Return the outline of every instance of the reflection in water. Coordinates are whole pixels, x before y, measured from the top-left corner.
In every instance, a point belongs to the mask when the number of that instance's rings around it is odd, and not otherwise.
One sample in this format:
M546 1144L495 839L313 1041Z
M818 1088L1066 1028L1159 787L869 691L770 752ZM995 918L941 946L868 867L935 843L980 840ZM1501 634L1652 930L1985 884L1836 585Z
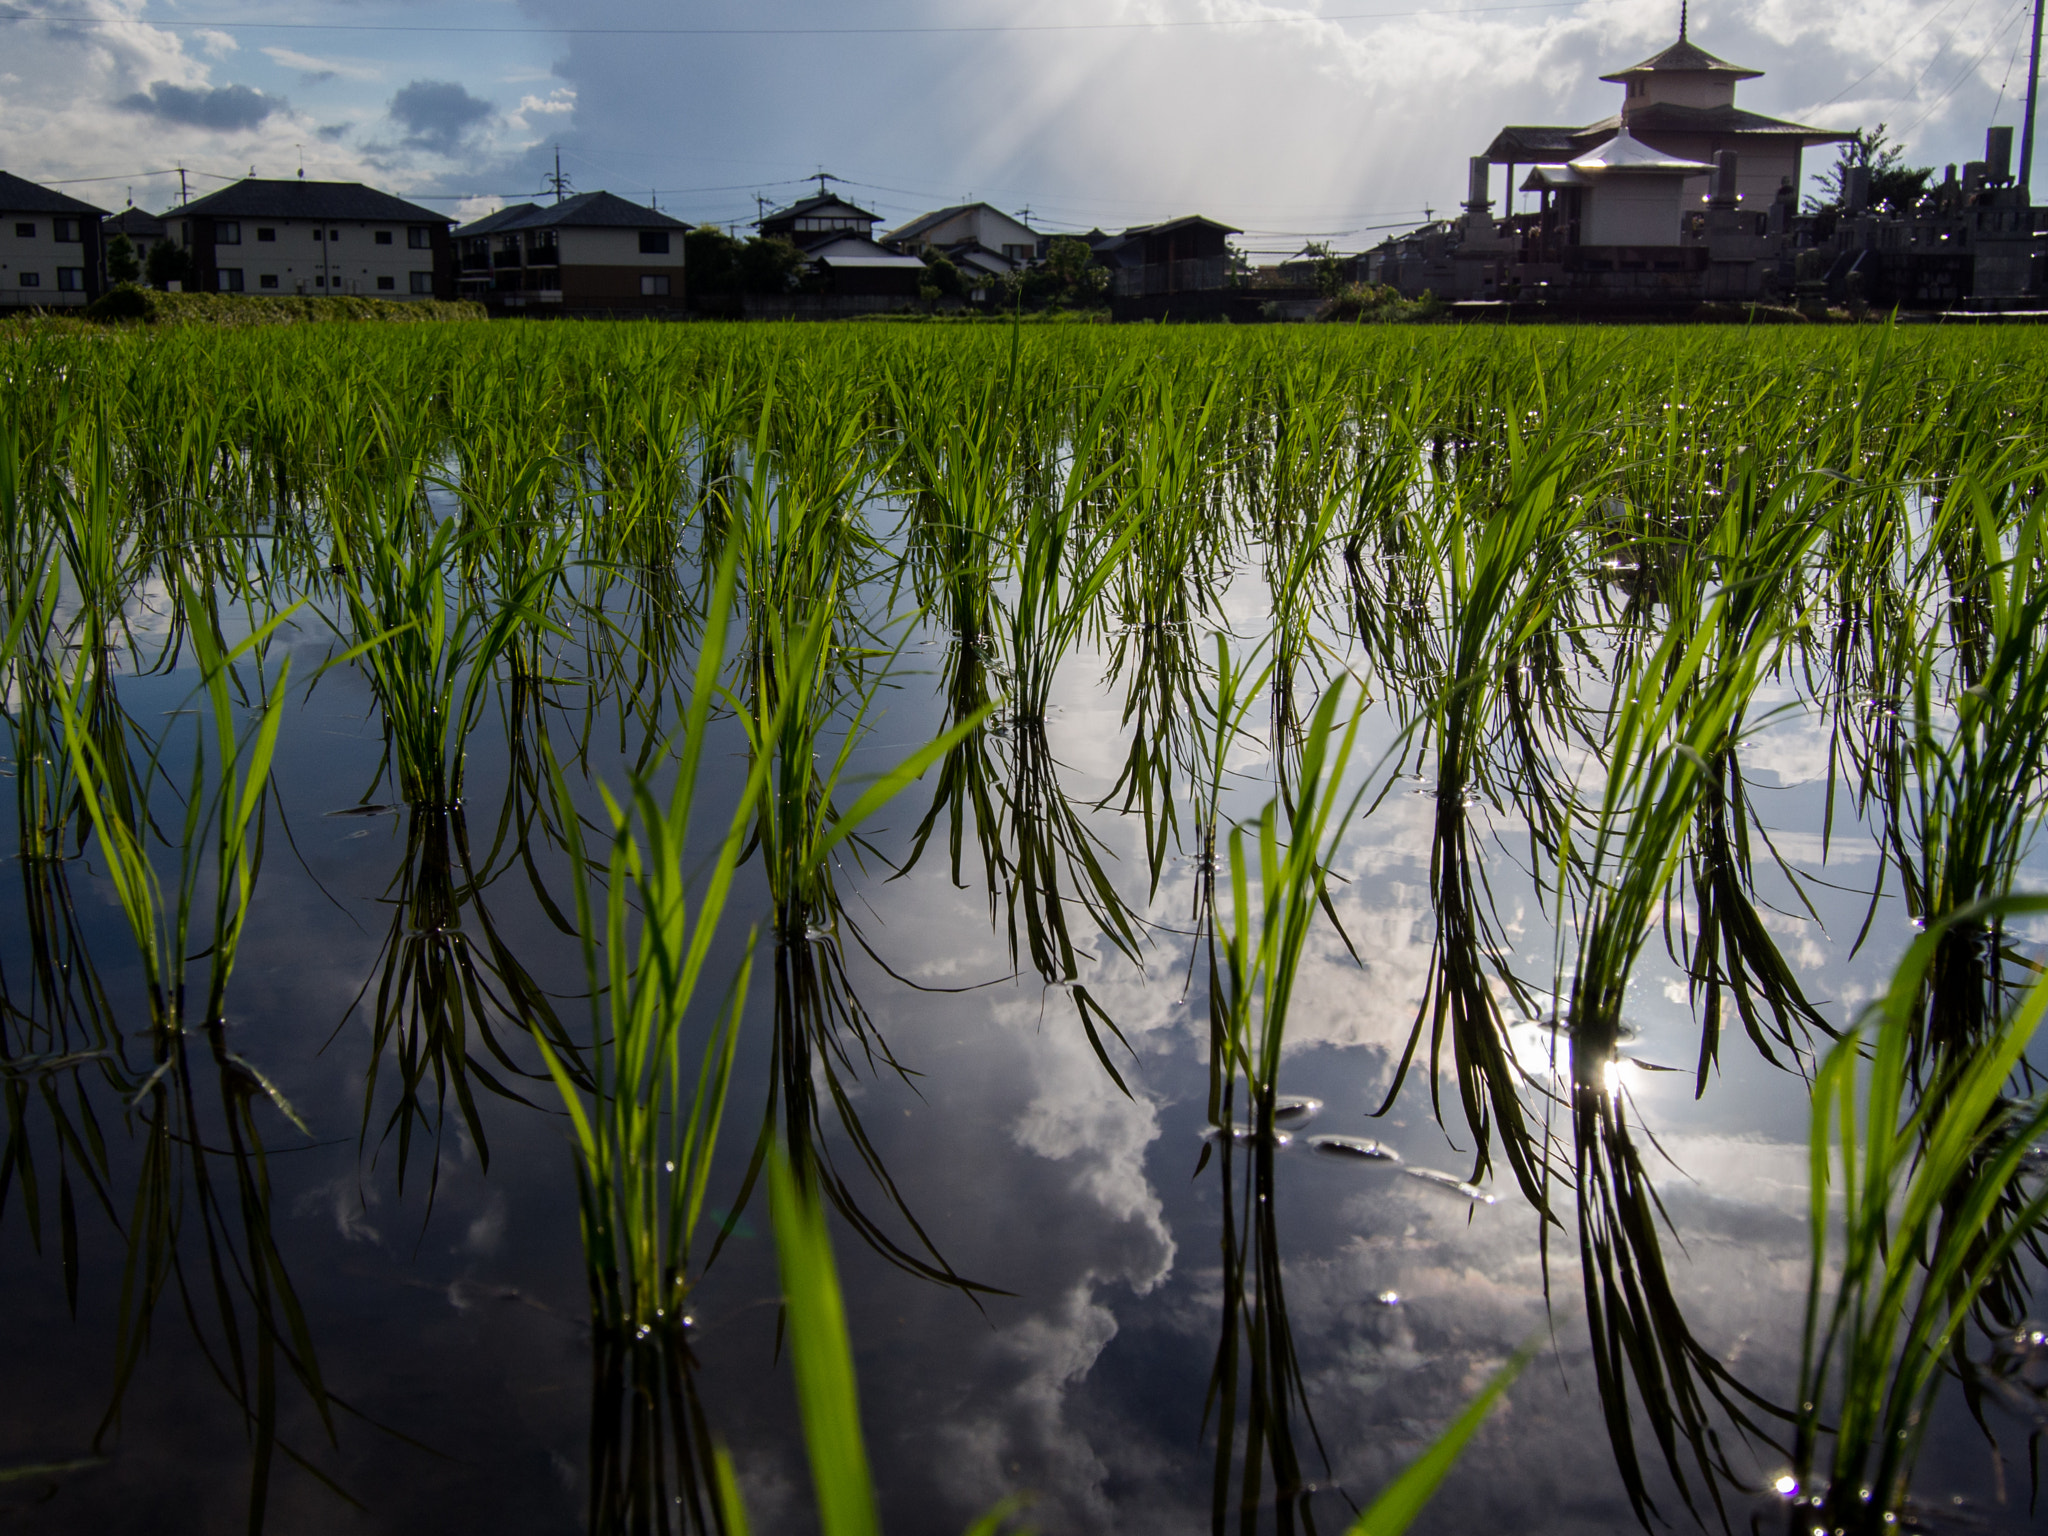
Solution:
M395 1140L397 1176L402 1191L416 1131L433 1137L429 1192L439 1185L448 1096L452 1093L466 1133L487 1169L491 1146L476 1089L531 1107L532 1101L513 1083L545 1076L514 1061L508 1045L529 1027L544 1031L551 1045L580 1074L580 1057L542 987L499 934L483 896L497 872L473 865L464 811L415 806L407 815L405 856L383 898L392 914L375 966L336 1031L368 1000L370 1048L364 1075L361 1143L368 1146L377 1117L380 1079L389 1063L396 1095L376 1134L377 1146ZM524 850L524 837L508 853Z

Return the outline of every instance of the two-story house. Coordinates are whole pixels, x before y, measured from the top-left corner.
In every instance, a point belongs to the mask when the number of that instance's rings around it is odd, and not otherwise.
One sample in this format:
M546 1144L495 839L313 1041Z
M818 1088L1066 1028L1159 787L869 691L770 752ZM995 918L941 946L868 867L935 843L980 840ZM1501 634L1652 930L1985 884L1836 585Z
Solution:
M495 314L682 314L685 305L684 236L691 226L664 213L600 190L545 205L522 203L503 208L456 230L460 296L485 303Z
M453 219L359 183L247 178L170 211L164 217L173 237L192 255L195 290L258 294L356 295L401 301L455 297L455 257L449 234Z
M0 308L83 307L102 292L101 225L105 210L0 170Z
M170 237L168 227L163 219L131 204L119 213L101 221L103 246L110 248L116 236L124 236L128 239L134 256L139 266L146 266L150 250Z
M928 212L884 236L882 244L908 255L922 257L938 251L971 276L979 274L995 275L1016 270L1036 259L1040 237L1024 223L982 201Z
M915 299L927 268L920 258L892 250L874 241L871 232L879 217L831 194L810 197L762 217L755 226L763 238L784 238L797 246L807 257L815 287L821 294L842 298Z

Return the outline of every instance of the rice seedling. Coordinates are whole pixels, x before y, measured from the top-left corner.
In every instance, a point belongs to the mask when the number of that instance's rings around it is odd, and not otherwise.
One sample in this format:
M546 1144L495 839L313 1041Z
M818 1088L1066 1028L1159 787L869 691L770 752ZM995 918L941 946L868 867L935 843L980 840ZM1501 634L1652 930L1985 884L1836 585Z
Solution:
M539 1027L531 1031L575 1128L580 1214L594 1325L606 1338L637 1339L681 1329L691 1284L690 1247L700 1218L731 1072L752 953L751 942L719 1016L707 1032L694 1080L683 1069L685 1021L726 903L764 765L757 764L698 895L692 894L685 860L690 823L737 563L727 556L708 620L690 707L678 736L676 775L664 800L646 780L634 781L623 804L601 789L610 828L602 864L588 853L567 778L556 769L554 783L573 873L575 920L593 1013L587 1089ZM601 921L591 894L600 870L605 886Z
M2019 1184L2028 1149L2048 1128L2048 1102L2011 1097L2011 1084L2048 1006L2048 984L2035 984L2009 1014L2000 1015L1976 1050L1944 1058L1939 1080L1917 1099L1909 1093L1926 989L1942 985L1938 970L1945 928L1983 921L2003 913L2048 910L2041 897L2005 897L1953 912L1917 937L1865 1019L1832 1047L1815 1076L1810 1144L1812 1258L1801 1359L1798 1421L1788 1493L1793 1532L1891 1530L1907 1510L1914 1467L1939 1391L1974 1305L2048 1215L2048 1191Z
M1434 750L1436 773L1431 882L1436 918L1428 989L1384 1102L1391 1106L1428 1029L1432 1102L1437 1102L1440 1059L1447 1039L1452 1049L1460 1106L1476 1140L1474 1182L1489 1168L1495 1136L1527 1198L1541 1208L1543 1179L1518 1094L1518 1077L1504 1037L1499 999L1488 980L1489 956L1509 948L1492 924L1487 877L1471 840L1470 805L1483 790L1482 749L1516 672L1541 647L1571 565L1569 538L1583 516L1583 506L1564 495L1586 445L1571 437L1526 442L1510 427L1504 497L1469 534L1463 517L1450 516L1428 558L1441 559L1446 646L1417 726L1418 746ZM1562 793L1525 785L1519 803L1528 811L1532 845L1555 845L1565 834ZM1527 991L1510 972L1500 978L1520 994ZM1540 772L1542 763L1523 759L1526 770Z
M528 624L562 634L560 626L546 616L544 602L566 550L555 538L512 587L489 603L459 569L477 538L444 521L425 534L379 520L358 537L336 523L335 554L343 573L339 588L355 644L382 710L398 792L408 805L441 811L460 807L463 782L464 742L483 714L494 669Z

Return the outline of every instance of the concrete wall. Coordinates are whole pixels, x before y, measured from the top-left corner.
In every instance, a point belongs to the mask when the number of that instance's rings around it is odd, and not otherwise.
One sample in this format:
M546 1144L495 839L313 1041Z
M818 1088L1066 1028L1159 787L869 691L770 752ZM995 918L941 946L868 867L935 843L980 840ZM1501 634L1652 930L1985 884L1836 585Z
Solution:
M1594 246L1623 245L1639 246L1678 245L1680 237L1680 181L1677 177L1654 175L1607 175L1588 190L1579 243Z
M342 221L319 224L305 220L250 218L232 220L175 216L167 220L173 238L193 251L198 270L193 286L211 291L240 291L252 294L351 294L398 300L434 297L432 281L435 269L434 226ZM408 244L410 228L425 230L430 246L416 249ZM241 289L223 288L222 272L241 273ZM412 273L426 273L427 292L413 292ZM223 241L224 225L237 225L238 240ZM379 243L378 234L389 236L388 243Z
M0 210L0 306L64 307L82 305L98 293L98 217L91 215L52 215L45 213L16 213ZM80 238L74 241L55 240L55 225L58 218L70 218ZM67 290L60 286L60 273L77 273L78 289ZM19 226L31 230L27 235L16 233Z
M683 230L668 230L670 248L668 254L642 253L639 247L639 229L589 229L565 228L559 232L560 258L563 263L643 268L650 273L663 273L678 278L684 263Z

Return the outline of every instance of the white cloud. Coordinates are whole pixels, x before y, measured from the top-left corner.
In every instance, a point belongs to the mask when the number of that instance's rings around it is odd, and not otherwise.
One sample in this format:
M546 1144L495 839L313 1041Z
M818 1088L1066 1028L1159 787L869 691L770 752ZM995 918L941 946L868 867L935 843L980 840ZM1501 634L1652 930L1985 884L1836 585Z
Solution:
M318 57L282 47L263 47L260 52L278 64L313 77L336 77L353 80L374 81L384 78L384 70L372 62L355 59Z

